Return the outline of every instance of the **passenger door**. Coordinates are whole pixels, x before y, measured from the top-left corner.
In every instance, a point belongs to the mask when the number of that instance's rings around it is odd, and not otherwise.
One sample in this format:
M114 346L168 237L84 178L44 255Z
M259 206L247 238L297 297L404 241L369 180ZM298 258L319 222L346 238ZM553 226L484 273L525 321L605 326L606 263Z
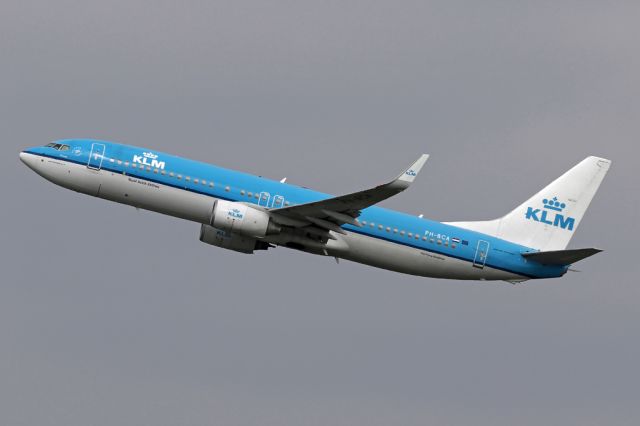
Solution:
M488 256L489 248L489 241L479 240L477 244L476 252L474 257L473 266L480 269L484 268L485 263Z
M104 144L100 143L93 143L92 146L87 165L88 168L96 170L100 170L104 157L106 148Z

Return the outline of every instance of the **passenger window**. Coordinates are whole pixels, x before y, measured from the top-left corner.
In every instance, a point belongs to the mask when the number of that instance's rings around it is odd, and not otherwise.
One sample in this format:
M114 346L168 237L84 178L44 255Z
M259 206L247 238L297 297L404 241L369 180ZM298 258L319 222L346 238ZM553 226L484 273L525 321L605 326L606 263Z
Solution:
M178 174L177 177L178 180L181 180L182 179L182 175Z
M125 160L124 165L126 167L130 166L129 165L129 162L126 162Z
M121 160L117 160L117 164L120 165L122 165L122 161Z
M396 228L394 228L393 231L394 234L398 233L398 229Z
M245 190L241 190L240 193L240 194L244 196L245 194Z
M416 233L414 238L417 240L421 239L419 238L421 237L417 234Z
M170 177L174 177L174 172L170 172L169 175Z
M156 168L152 171L156 174L159 172L159 169Z
M202 185L206 185L207 183L207 181L203 179L202 182L201 180Z
M116 161L112 158L108 160L112 163L113 163Z
M151 169L148 165L146 168L146 171L151 171Z
M389 228L388 226L386 229L386 232L390 232L391 230L390 226Z
M191 178L188 176L186 176L185 179L185 181L190 182Z
M137 168L137 164L135 163L131 163L131 167L133 168Z
M400 230L400 235L404 236L405 235L405 231L403 229L401 232Z
M414 235L410 232L406 235L410 238L414 237L412 236Z
M225 189L226 192L229 192L230 191L230 187L228 186L226 186Z
M439 238L437 241L438 246L439 245L443 244L442 243L442 242Z
M213 188L214 187L214 183L213 182L209 182L209 187Z
M196 184L200 183L199 182L199 179L196 178L196 180L195 178L193 182Z
M363 226L366 226L367 224L367 222L363 220L362 223Z
M161 172L161 176L162 174L163 176L167 174L166 173L165 170L162 170Z
M247 195L249 198L252 198L253 195L252 192L248 192Z

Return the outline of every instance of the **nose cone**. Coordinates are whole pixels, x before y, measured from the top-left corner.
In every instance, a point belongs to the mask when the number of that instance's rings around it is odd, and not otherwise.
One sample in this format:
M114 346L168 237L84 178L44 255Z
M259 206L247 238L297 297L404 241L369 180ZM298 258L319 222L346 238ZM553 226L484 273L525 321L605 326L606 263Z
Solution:
M36 171L37 161L37 159L35 155L26 151L22 151L19 155L20 160L28 167L33 170Z

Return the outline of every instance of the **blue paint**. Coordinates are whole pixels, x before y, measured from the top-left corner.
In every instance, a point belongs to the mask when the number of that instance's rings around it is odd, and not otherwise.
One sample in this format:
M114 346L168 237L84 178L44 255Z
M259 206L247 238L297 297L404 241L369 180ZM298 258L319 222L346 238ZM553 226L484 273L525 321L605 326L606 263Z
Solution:
M71 151L64 152L45 147L30 148L26 152L84 165L88 163L92 145L99 142L107 147L100 168L108 171L230 201L239 201L258 204L262 193L269 193L272 200L278 197L279 203L292 205L301 204L334 197L332 195L273 180L143 148L87 139L59 140L73 147ZM359 221L366 222L367 226L359 227L346 224L341 226L346 230L371 237L451 257L473 263L476 253L477 241L482 240L489 242L490 250L486 258L486 266L533 278L547 278L563 276L567 266L549 266L526 260L519 254L534 251L534 249L480 233L376 206L372 206L362 211ZM546 220L545 211L540 215L540 209L528 208L526 218L536 221ZM573 225L571 218L557 219L557 226L572 229ZM449 241L449 247L431 241L433 235L434 240ZM451 238L462 241L455 248L451 247ZM421 240L423 236L429 236L426 241ZM378 228L379 223L383 225L383 230ZM409 233L414 234L412 238L407 237ZM400 234L401 229L405 231L405 235ZM125 167L124 162L128 162L129 166ZM177 179L177 175L181 175L182 179ZM397 234L392 229L399 229Z
M575 218L571 217L566 217L561 213L566 206L565 202L558 201L557 197L553 197L552 199L542 199L543 209L538 208L528 207L525 213L525 219L543 223L571 231L573 230L575 222ZM551 215L553 215L553 220L551 219Z

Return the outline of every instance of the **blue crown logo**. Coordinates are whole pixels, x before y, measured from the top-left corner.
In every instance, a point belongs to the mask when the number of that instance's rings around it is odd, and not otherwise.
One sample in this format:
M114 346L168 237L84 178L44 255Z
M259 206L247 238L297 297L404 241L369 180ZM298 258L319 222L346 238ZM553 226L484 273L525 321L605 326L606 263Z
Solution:
M543 199L544 208L560 212L566 207L566 204L558 201L557 197L553 197L552 199Z

